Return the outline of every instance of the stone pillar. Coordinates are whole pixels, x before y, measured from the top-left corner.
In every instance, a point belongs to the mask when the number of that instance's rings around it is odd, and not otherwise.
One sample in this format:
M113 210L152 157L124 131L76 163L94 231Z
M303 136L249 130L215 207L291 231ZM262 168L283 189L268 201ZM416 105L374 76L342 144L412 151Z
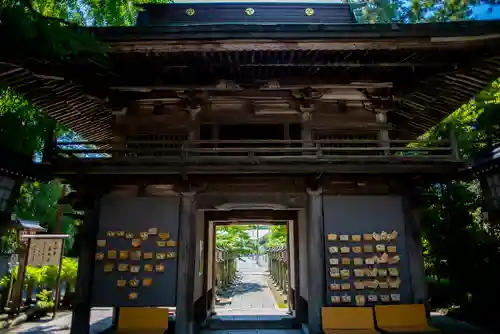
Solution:
M194 331L194 278L196 266L195 262L196 252L196 213L195 192L181 192L180 226L179 233L178 260L177 293L176 304L176 325L175 329L177 334L192 334Z
M308 288L309 297L308 304L308 325L310 334L318 334L322 333L321 320L321 309L323 305L325 296L325 262L324 239L323 204L322 189L307 189L308 197L308 205L307 209L308 219L308 273L309 271Z
M95 253L99 224L100 198L98 196L92 209L86 210L85 215L85 220L78 235L80 239L80 250L79 254L77 280L76 280L71 327L71 334L88 334L90 327L91 301L92 292L94 281Z

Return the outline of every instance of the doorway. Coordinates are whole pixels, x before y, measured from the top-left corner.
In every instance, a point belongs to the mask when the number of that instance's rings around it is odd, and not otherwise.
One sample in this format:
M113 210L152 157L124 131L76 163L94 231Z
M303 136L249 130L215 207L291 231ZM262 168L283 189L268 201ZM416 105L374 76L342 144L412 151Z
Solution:
M270 320L295 319L295 306L293 289L296 278L295 268L296 252L293 240L295 236L293 221L297 215L295 211L279 211L258 210L258 212L249 212L245 210L235 210L233 211L222 211L206 212L206 221L208 228L208 265L207 286L209 291L213 291L209 307L209 314L211 319L219 319L237 317L241 320L261 320L263 316Z

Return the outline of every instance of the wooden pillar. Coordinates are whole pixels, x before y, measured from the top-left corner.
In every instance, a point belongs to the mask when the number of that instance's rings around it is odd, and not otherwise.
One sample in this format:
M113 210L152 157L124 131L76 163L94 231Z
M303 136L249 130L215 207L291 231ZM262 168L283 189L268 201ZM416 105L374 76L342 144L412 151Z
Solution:
M325 261L324 238L323 208L322 189L307 189L308 197L308 205L307 209L308 219L308 273L309 271L308 288L309 297L308 304L308 325L310 334L318 334L322 333L321 322L321 309L323 305L325 296Z
M99 227L100 195L95 201L94 208L85 211L85 220L80 232L79 238L81 238L78 265L77 281L76 281L71 327L71 334L88 334L90 327L91 301L92 292L94 281L95 253L97 238Z
M415 196L413 193L412 189L408 189L407 192L403 198L403 206L405 221L405 234L408 256L408 261L412 292L413 298L412 303L425 304L429 311L427 285L425 279L425 275L423 254L421 238L420 221L420 216Z
M453 122L449 122L449 138L451 150L451 154L453 159L458 161L459 159L460 161L460 153L457 141L457 139L455 131L455 126Z
M385 155L390 155L391 151L389 150L390 146L390 142L389 131L386 129L380 129L378 133L378 140L380 141L379 146L385 149L384 152ZM385 111L381 112L376 113L376 123L383 125L387 125L387 115Z
M313 140L311 128L312 112L314 107L310 107L302 106L300 107L301 113L301 122L302 120L301 127L301 140L304 141L303 146L306 147L312 147L312 140Z
M175 329L177 334L192 334L194 330L194 279L196 264L195 265L196 251L196 213L195 192L181 192L181 210L180 215L179 238L178 270L177 283L176 314L176 324Z
M189 108L189 114L190 118L189 127L188 139L191 147L194 146L194 142L198 140L199 140L199 134L200 126L198 114L200 113L201 109L201 107L196 107L194 108Z
M54 134L55 132L55 121L51 120L49 120L45 135L44 142L42 157L42 162L48 164L46 163L50 163L53 157L54 151L56 147L56 142Z

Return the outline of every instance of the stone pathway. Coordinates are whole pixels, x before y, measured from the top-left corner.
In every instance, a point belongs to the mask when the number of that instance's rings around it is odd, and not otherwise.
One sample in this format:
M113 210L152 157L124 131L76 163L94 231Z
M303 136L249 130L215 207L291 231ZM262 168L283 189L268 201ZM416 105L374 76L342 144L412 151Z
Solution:
M17 333L21 334L36 333L48 333L69 334L70 332L71 320L72 316L71 312L64 312L53 320L34 322L25 323L13 329L7 330L7 333ZM112 308L92 308L91 317L90 324L91 322L90 334L97 334L109 328L112 323Z
M254 259L247 258L239 259L237 264L238 272L238 277L234 283L230 292L231 302L224 305L217 306L216 311L218 315L230 315L243 314L248 315L252 314L259 315L286 314L287 309L278 309L275 299L267 283L268 274L266 268L257 265Z

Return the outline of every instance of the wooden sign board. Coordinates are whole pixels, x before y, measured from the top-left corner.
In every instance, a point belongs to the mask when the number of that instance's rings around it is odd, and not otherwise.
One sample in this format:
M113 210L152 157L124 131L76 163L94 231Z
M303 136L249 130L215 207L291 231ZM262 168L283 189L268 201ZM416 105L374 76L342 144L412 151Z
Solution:
M29 246L28 255L28 259L27 264L31 266L59 265L62 249L63 243L63 239L60 238L56 239L43 238L43 239L32 238Z

